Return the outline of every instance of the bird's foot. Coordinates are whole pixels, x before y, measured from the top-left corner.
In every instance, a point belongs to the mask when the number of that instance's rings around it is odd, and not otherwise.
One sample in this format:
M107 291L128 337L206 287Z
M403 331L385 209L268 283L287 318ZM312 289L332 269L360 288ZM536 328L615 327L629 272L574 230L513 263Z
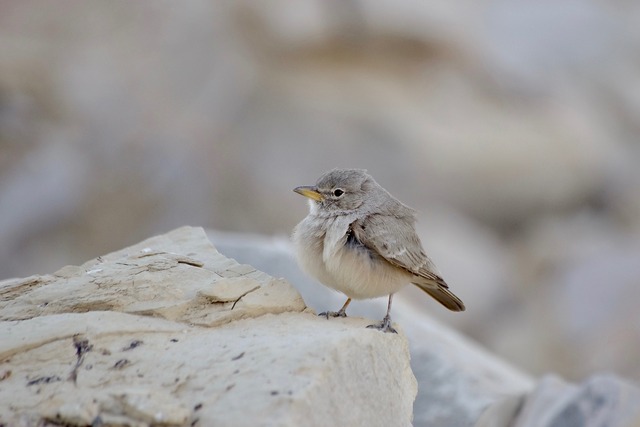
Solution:
M367 328L370 328L377 329L383 332L388 333L396 333L397 335L397 331L391 326L391 320L390 316L386 315L380 323L376 324L368 325Z
M336 312L330 311L323 312L317 315L324 317L328 319L331 317L347 317L346 311L344 310L340 310Z

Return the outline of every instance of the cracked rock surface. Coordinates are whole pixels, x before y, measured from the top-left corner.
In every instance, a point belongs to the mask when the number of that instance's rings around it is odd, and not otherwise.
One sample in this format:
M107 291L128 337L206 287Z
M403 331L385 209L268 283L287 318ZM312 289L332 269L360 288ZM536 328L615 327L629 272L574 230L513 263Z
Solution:
M248 265L243 265L218 253L201 229L184 227L167 234L149 239L131 247L92 260L80 266L67 266L50 275L37 276L0 282L0 320L20 320L61 313L77 313L95 311L113 311L158 317L180 322L188 322L205 326L215 326L246 317L255 317L263 314L305 310L304 302L296 290L284 280L276 279Z
M308 311L298 292L285 280L275 278L219 254L200 228L185 227L90 261L78 267L67 266L53 274L0 281L0 425L162 425L166 426L353 425L410 425L417 384L410 368L407 342L403 335L385 334L363 328L369 320L352 318L339 322L327 322Z

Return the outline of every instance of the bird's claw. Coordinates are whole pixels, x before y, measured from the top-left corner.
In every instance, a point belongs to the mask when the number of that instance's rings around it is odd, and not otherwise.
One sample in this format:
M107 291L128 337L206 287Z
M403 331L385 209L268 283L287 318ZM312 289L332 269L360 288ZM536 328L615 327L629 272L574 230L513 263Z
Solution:
M324 318L328 319L331 317L347 317L346 312L346 311L341 310L337 312L329 311L323 312L317 315L319 316L326 317Z
M391 319L389 316L385 316L381 322L377 324L368 325L367 328L370 328L379 330L385 333L393 333L397 334L397 332L391 325Z

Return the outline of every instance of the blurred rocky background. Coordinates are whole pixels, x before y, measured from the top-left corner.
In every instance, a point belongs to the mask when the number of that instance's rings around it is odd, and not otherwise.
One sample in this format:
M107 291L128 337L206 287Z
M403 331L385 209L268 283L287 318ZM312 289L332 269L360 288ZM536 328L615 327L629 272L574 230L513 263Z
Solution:
M409 287L399 294L535 376L551 371L576 381L595 371L607 371L640 382L640 20L640 3L621 0L348 1L344 0L168 2L0 0L0 279L54 271L185 224L236 232L285 236L306 213L306 202L290 189L313 182L323 171L335 167L365 167L386 189L420 211L419 228L423 243L469 311L452 315Z

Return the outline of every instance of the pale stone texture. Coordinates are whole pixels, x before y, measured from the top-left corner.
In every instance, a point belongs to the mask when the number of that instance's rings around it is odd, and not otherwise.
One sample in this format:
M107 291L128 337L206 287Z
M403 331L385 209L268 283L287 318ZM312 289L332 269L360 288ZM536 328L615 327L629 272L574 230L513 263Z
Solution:
M414 407L414 426L435 427L464 427L474 425L478 427L584 427L604 425L615 427L638 427L640 420L640 388L615 376L594 375L578 386L550 376L544 377L538 381L488 352L459 333L431 317L431 313L442 309L436 303L430 304L428 297L408 287L398 293L394 301L392 317L407 335L411 354L411 366L418 382L418 393ZM300 271L295 262L290 245L286 238L264 237L230 233L210 232L220 249L226 253L272 274L285 277L295 284L309 306L317 310L336 309L343 301L345 297L314 282ZM382 298L376 300L354 301L349 308L349 315L362 315L376 319L384 314L386 301ZM534 358L541 353L541 348L530 344L525 345ZM476 310L473 298L467 301L469 310ZM326 323L342 322L342 319L332 319ZM455 315L465 316L467 312Z
M98 418L107 423L187 425L196 420L202 425L240 426L275 425L409 425L416 385L410 368L406 340L399 335L384 335L365 328L366 320L354 319L349 322L324 322L313 315L289 313L242 320L212 329L192 326L150 317L111 312L60 314L16 322L2 322L2 335L26 336L46 323L45 333L19 345L3 345L1 372L11 372L0 388L0 410L5 423L20 415L34 421L40 418L77 425L88 425ZM73 380L73 374L78 358L74 338L86 339L88 348Z
M172 320L211 326L246 317L255 317L262 314L304 310L304 302L295 289L282 280L276 279L248 265L241 265L216 251L200 228L181 228L165 235L152 238L131 247L89 261L81 266L66 266L51 275L37 276L0 282L0 320L17 320L65 312L114 311L160 317Z
M614 427L637 427L640 423L640 388L612 375L595 375L578 385L570 384L554 376L547 376L541 379L534 391L525 396L508 398L488 408L475 427L597 427L601 426Z
M66 267L51 275L0 281L0 425L34 425L40 423L83 425L253 426L346 425L410 426L417 384L410 368L407 342L403 335L384 334L364 328L369 323L363 318L331 323L305 311L303 299L288 283L221 255L208 241L202 229L185 227L75 267Z
M411 366L418 382L418 392L414 406L414 426L462 427L472 425L489 406L502 401L507 396L519 396L533 389L534 381L531 377L491 354L446 325L432 318L414 298L424 299L425 303L429 303L429 297L422 293L414 294L409 286L397 294L392 307L392 318L408 337L411 354ZM290 245L285 238L269 238L229 233L211 232L212 238L223 252L275 275L287 277L298 288L308 305L317 311L337 309L345 301L343 296L317 283L300 271L294 259ZM379 320L384 314L386 303L384 298L374 300L354 301L349 307L348 316L363 316ZM436 302L429 306L433 311L442 310ZM331 319L326 323L330 324L346 321L342 319Z

